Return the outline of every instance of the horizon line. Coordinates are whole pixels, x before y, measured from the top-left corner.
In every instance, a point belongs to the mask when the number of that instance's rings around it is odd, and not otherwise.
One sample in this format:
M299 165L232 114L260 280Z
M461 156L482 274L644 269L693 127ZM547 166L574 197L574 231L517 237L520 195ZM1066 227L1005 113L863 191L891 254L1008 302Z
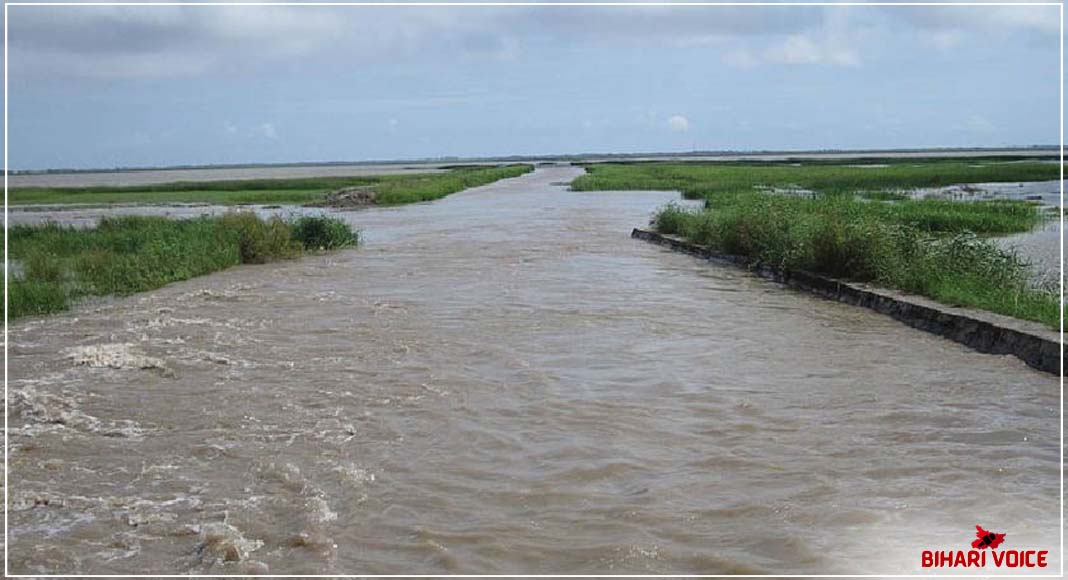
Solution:
M750 156L772 155L883 154L937 152L1010 152L1049 151L1051 155L1059 154L1060 148L1055 144L1034 144L1028 145L984 146L955 146L880 148L772 149L731 149L616 153L598 152L537 154L509 154L489 156L465 156L445 155L433 157L352 160L329 160L276 162L193 163L151 166L124 166L80 168L62 167L35 169L7 169L7 175L22 175L75 173L111 173L151 171L273 167L330 166L345 165L399 165L415 163L469 164L473 163L539 161L578 161L604 158L615 159Z

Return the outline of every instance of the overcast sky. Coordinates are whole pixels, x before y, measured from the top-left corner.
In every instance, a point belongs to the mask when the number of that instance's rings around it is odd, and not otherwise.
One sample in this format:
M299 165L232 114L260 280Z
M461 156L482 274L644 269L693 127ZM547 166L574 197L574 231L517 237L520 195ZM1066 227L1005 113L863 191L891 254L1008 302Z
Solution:
M1060 10L1054 6L846 7L706 7L341 7L9 6L9 154L12 169L349 160L562 153L1030 145L1058 143Z

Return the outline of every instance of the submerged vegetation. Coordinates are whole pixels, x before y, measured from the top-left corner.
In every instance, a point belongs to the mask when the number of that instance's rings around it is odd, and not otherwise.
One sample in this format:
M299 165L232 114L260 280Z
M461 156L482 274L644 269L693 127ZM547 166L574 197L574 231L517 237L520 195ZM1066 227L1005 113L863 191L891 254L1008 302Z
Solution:
M175 220L158 217L116 217L103 219L96 228L85 229L53 224L12 226L9 231L9 252L14 265L9 288L9 316L13 318L68 310L74 301L87 296L126 295L159 287L240 264L257 264L295 257L305 252L354 246L359 236L340 220L329 217L303 217L291 222L279 218L263 219L250 212L233 212L221 217Z
M328 192L347 187L366 187L376 193L375 203L390 205L433 200L464 189L523 174L534 169L529 165L508 165L504 166L464 166L437 173L371 176L300 178L292 179L261 179L199 182L182 182L135 186L102 186L67 188L39 188L35 187L13 188L9 189L9 200L12 205L37 204L53 204L180 203L205 203L231 205L250 204L320 204Z
M573 184L576 189L680 189L688 199L705 199L704 209L686 209L673 204L660 210L654 221L659 232L677 235L725 254L733 254L787 269L805 270L879 285L932 298L946 304L978 308L1056 327L1061 319L1057 292L1033 286L1028 264L983 236L1029 231L1046 218L1037 206L1023 201L974 201L912 200L898 192L912 188L963 183L1057 179L1059 166L1045 163L1008 163L975 167L968 163L939 161L926 163L901 163L879 168L824 165L806 166L773 165L761 166L656 164L597 166ZM768 187L803 188L813 195L769 194Z

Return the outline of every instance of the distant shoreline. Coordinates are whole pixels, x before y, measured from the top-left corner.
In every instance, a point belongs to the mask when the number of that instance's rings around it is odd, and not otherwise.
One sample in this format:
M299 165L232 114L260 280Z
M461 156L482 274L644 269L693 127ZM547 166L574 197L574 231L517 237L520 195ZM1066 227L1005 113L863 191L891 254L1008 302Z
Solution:
M613 154L591 154L465 158L444 158L417 160L289 163L283 164L250 164L99 169L10 171L8 183L10 188L31 187L57 188L95 186L138 186L177 182L198 182L226 180L308 178L438 172L450 166L511 163L554 163L632 162L677 160L682 161L772 161L841 159L846 160L947 157L982 157L1058 158L1061 152L1055 145L1012 148L956 148L863 150L705 152Z
M10 169L9 175L26 175L135 172L153 171L303 167L352 166L437 165L491 163L525 161L583 161L601 159L645 159L751 157L773 156L778 157L810 156L847 157L871 155L876 156L910 156L920 153L940 155L949 154L967 156L975 154L988 155L1059 155L1059 149L1055 144L1013 147L995 147L864 149L790 150L732 150L676 152L604 153L597 152L572 154L518 155L479 157L447 157L383 160L287 162L278 163L190 164L104 168Z

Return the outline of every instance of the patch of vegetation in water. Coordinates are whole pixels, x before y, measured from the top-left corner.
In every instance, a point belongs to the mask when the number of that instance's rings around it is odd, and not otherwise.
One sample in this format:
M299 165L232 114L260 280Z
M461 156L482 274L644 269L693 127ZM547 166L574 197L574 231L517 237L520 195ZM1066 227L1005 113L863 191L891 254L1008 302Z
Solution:
M508 177L514 177L533 170L531 165L509 165L505 166L465 166L438 173L429 173L371 176L264 179L194 182L180 182L135 186L101 186L66 188L47 188L29 187L9 189L9 202L13 205L36 204L136 204L204 203L225 205L258 204L311 204L322 202L327 192L347 187L366 186L377 192L376 203L392 205L437 199L466 188L485 184Z
M296 257L306 252L355 246L359 235L336 217L303 217L291 222L279 218L263 219L250 212L233 212L220 217L183 220L135 216L104 218L95 228L85 229L51 223L40 225L15 225L9 231L9 256L21 265L21 273L10 277L9 296L10 318L66 311L78 299L88 296L124 295L155 289L170 283L206 274L240 264L258 264Z
M971 159L888 162L886 167L863 167L826 163L652 163L591 165L571 186L578 190L680 190L687 199L704 199L705 209L689 210L671 204L656 215L655 224L659 232L675 234L723 253L738 255L782 268L803 270L870 283L932 298L945 304L977 308L1057 327L1061 321L1058 292L1051 288L1034 288L1029 265L1017 255L999 247L987 237L1028 231L1050 218L1037 205L1024 201L994 200L980 201L914 200L901 193L907 189L969 183L1056 180L1060 174L1059 164L1030 161L976 165ZM768 193L768 189L802 188L816 193L809 197Z

